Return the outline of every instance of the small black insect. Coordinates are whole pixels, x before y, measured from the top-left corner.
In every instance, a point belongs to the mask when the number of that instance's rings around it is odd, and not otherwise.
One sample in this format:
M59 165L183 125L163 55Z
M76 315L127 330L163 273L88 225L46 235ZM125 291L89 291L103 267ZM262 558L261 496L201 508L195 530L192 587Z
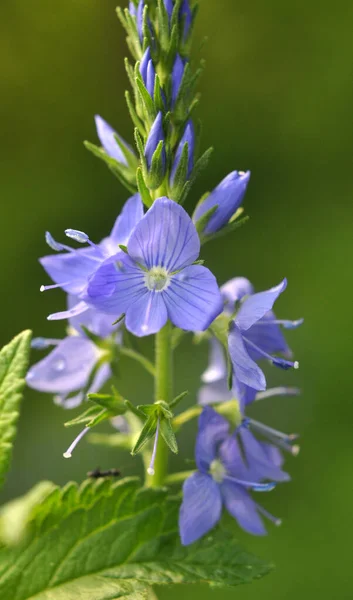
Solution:
M87 473L87 477L96 479L110 477L118 477L121 475L121 471L117 469L110 469L105 471L101 471L99 467L94 470Z

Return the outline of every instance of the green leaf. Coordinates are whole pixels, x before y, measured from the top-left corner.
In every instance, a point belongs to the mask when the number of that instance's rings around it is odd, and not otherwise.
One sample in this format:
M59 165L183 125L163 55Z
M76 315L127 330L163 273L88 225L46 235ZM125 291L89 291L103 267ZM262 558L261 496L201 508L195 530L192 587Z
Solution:
M176 454L178 453L178 447L176 439L170 419L165 418L160 420L160 432L165 442L171 451Z
M215 205L212 207L204 213L196 223L195 226L198 233L201 238L202 235L204 230L207 226L211 218L217 210L219 205Z
M25 384L25 376L28 366L30 349L31 331L24 331L13 339L9 344L2 348L0 355L0 488L4 482L5 477L10 465L13 443L16 433L17 422L19 417L19 409L22 396L22 391Z
M235 231L237 229L241 227L249 220L250 216L245 216L241 219L237 219L229 223L221 229L215 233L207 236L203 236L202 243L203 245L209 241L217 239Z
M100 159L108 166L111 171L128 190L132 193L136 193L136 188L134 174L128 168L109 156L103 149L85 140L84 146L95 156Z
M160 140L152 157L151 166L148 173L147 179L147 183L150 188L154 190L158 188L162 183L164 178L165 172L165 160L163 156L164 142Z
M198 542L188 547L182 547L179 540L178 527L179 500L167 497L165 491L140 488L137 480L129 479L117 482L103 481L86 481L79 487L73 483L62 489L56 487L39 505L27 511L27 521L21 520L23 539L19 545L0 548L0 596L2 600L140 600L148 598L149 587L153 585L188 584L208 583L213 586L235 586L253 581L269 572L271 566L244 551L227 531L217 528ZM16 510L23 513L21 502L28 504L28 496L17 504ZM5 527L0 519L0 532ZM6 511L1 518L6 520Z
M153 200L144 179L141 167L140 166L137 170L136 175L138 190L144 203L147 208L151 207L153 203Z
M141 451L148 441L149 441L153 438L156 432L157 424L157 417L154 413L146 420L138 438L131 452L132 455L134 455Z
M185 391L183 392L177 396L170 402L169 407L172 408L178 405L189 393L189 391Z

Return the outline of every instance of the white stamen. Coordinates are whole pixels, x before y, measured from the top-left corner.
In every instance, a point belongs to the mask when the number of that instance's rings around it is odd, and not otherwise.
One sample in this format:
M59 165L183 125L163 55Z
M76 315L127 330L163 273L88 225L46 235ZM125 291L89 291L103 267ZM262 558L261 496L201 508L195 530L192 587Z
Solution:
M154 464L155 462L156 457L157 449L159 434L159 429L160 421L158 416L158 418L154 444L151 459L149 467L147 469L147 473L152 476L155 474Z
M34 338L31 343L31 348L38 350L45 349L52 346L58 345L61 341L60 339L52 339L48 338L38 337L39 338Z
M265 517L271 521L275 526L279 526L282 524L282 520L278 518L275 517L261 506L262 505L256 504L256 507L259 512Z
M265 391L257 393L255 399L257 401L269 398L269 397L280 396L296 396L300 395L300 389L298 388L282 387L278 387L274 388L271 388Z
M75 240L79 243L84 244L88 242L89 240L89 236L85 233L79 230L71 229L66 229L65 231L65 235L71 239Z
M287 443L291 441L296 440L299 436L296 434L291 434L289 435L266 425L253 419L249 419L248 422L253 429L266 437L277 438L284 440Z
M300 362L296 361L294 363L294 369L299 369L299 363Z
M82 438L90 431L90 427L85 427L85 429L80 432L80 433L69 447L65 453L63 453L63 457L66 458L71 458L73 450L74 450Z
M72 280L64 282L50 285L44 286L46 285L41 285L40 290L40 292L42 292L53 289L60 288L64 286L68 285L72 283Z

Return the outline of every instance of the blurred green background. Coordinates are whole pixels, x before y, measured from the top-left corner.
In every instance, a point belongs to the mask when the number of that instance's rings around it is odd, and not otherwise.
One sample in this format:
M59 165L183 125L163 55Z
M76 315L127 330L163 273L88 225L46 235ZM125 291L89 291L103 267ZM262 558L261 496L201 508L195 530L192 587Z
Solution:
M239 538L249 549L276 563L277 570L262 581L231 591L188 588L182 591L184 599L253 600L259 594L274 600L353 598L353 577L350 546L353 533L352 500L352 440L353 405L351 399L352 359L352 145L353 139L352 28L353 8L351 0L309 2L202 0L195 39L194 57L205 57L208 67L200 85L203 97L198 114L204 124L203 146L215 145L215 156L190 197L190 208L204 191L212 188L232 169L251 169L252 177L245 204L252 221L231 238L206 246L203 256L221 283L236 275L247 275L259 290L275 285L286 275L290 284L277 305L277 315L287 318L306 317L306 326L287 336L301 365L299 372L283 373L272 369L269 374L270 383L288 382L303 387L303 396L299 399L276 399L256 408L258 418L288 431L301 431L302 453L287 463L294 480L263 499L264 505L284 520L282 528L269 527L269 537L257 540L239 531ZM93 115L98 112L131 141L131 128L123 98L127 83L122 60L127 53L122 30L114 14L115 0L64 0L54 3L43 0L0 0L1 114L1 318L0 344L28 326L38 335L61 336L64 325L46 322L46 315L62 308L64 296L59 290L40 295L39 286L49 281L36 259L47 252L43 235L47 228L60 240L66 227L81 228L97 241L107 234L127 194L106 168L83 149L83 139L96 140ZM89 468L120 466L125 473L140 472L139 460L84 443L68 462L61 457L76 432L62 428L68 415L53 405L49 396L26 392L13 466L2 501L23 493L39 479L50 479L62 484L71 479L82 480ZM196 350L184 342L177 357L177 392L188 389L194 394L207 358L207 348ZM129 362L123 362L122 388L133 401L149 401L149 378ZM174 466L182 468L184 459L192 456L194 426L189 427L180 441L181 452ZM177 599L182 590L161 589L158 594L161 599ZM149 339L141 346L152 351ZM204 35L210 38L200 50Z

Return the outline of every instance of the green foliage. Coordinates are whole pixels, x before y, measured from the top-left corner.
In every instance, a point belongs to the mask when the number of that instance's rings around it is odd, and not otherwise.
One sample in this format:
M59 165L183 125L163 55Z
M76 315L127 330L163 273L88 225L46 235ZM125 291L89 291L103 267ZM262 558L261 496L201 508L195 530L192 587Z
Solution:
M199 542L187 548L181 546L178 531L179 500L168 497L165 490L141 489L138 480L126 479L116 483L109 481L86 481L80 487L72 483L61 489L46 483L47 489L40 490L41 504L33 504L33 492L5 509L0 518L0 532L4 530L4 522L12 510L12 520L18 515L17 538L21 540L16 545L3 545L0 551L0 596L2 600L110 600L118 599L133 600L148 599L151 585L206 583L213 586L234 586L249 582L266 574L271 567L253 556L245 553L228 533L219 528ZM4 544L10 541L3 538Z
M110 170L126 188L132 193L136 193L136 186L135 175L134 171L127 167L108 155L103 149L85 140L84 144L87 149L95 156L104 162L108 166Z
M22 392L25 382L24 378L27 370L30 350L31 331L24 331L13 339L10 343L3 348L0 353L0 487L3 483L7 472L9 468L12 452L13 441L16 434L16 428L19 415L19 408L22 397Z

